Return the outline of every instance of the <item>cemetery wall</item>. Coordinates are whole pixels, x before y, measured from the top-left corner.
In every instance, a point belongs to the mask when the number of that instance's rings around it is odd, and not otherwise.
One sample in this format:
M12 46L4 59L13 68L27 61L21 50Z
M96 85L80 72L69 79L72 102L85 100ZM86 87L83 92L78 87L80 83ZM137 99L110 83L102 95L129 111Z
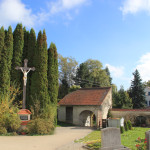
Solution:
M122 118L122 117L126 120L130 120L133 124L135 121L136 117L141 116L145 117L146 119L146 123L149 127L150 125L150 110L146 110L145 108L145 110L143 109L139 110L141 109L137 110L139 109L127 109L129 110L121 109L113 109L112 108L111 113L114 119L115 118Z

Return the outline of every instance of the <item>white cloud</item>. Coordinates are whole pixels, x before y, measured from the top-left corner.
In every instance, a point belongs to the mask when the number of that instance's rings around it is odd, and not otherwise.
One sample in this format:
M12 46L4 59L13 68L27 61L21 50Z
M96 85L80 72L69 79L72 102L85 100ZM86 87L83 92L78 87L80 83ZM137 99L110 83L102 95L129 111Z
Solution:
M140 59L136 68L136 70L137 68L143 81L147 81L150 80L150 53L146 53L148 54L143 55Z
M41 24L46 21L50 21L50 17L55 14L57 13L61 13L65 12L66 13L62 16L64 17L64 15L67 20L71 20L73 19L71 13L69 12L73 9L74 9L74 13L78 12L79 7L85 4L89 4L90 0L57 0L53 1L53 2L49 0L48 3L47 8L41 9L43 8L39 8L39 12L38 12L35 14L33 14L32 9L27 7L21 0L0 0L0 26L4 26L7 27L12 24L21 23L25 26L30 28Z
M117 67L113 66L109 64L106 64L106 65L109 69L112 76L112 77L116 78L120 78L123 77L124 73L124 67L123 66Z
M49 4L50 12L53 14L67 10L71 10L72 9L88 3L89 0L58 0L54 2L50 2Z
M150 0L125 0L122 7L120 7L121 12L122 10L123 15L130 14L128 13L133 14L134 14L141 11L145 11L149 13L150 13Z
M7 26L11 24L12 23L16 23L20 22L24 24L22 25L28 26L30 27L34 25L35 21L37 16L32 14L32 10L28 8L26 8L25 4L22 3L21 0L2 0L0 3L0 25L3 26L1 25Z

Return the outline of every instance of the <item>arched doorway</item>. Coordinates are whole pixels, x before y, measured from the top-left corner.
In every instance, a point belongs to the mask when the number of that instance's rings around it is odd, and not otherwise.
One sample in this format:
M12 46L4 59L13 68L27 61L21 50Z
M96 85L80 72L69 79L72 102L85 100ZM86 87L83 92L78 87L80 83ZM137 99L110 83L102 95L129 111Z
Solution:
M82 111L79 116L79 121L81 126L86 126L91 127L96 126L96 118L95 114L91 111L87 110L83 111Z

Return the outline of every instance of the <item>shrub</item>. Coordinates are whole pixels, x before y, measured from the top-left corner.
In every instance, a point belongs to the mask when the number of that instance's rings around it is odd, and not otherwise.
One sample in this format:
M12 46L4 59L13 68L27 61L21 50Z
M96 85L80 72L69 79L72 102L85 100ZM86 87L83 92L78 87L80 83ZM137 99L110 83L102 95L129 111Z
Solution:
M49 120L44 119L40 118L36 118L36 119L30 121L27 126L28 130L28 133L31 134L38 134L42 135L46 134L50 134L54 128L53 122L52 122Z
M120 126L120 130L121 134L124 133L124 127L122 126Z
M124 122L125 131L128 131L129 129L127 121Z
M1 129L0 134L6 134L8 132L16 132L17 130L20 126L21 121L20 120L18 114L17 115L18 110L17 105L16 107L13 103L14 98L15 100L15 96L18 91L17 89L11 88L10 93L7 95L2 95L1 93L0 98L1 98L0 101L0 121Z
M7 133L7 131L5 127L1 127L0 125L0 134L2 134L6 135Z
M132 125L130 120L127 121L127 122L129 130L132 130Z
M42 135L47 134L51 134L51 133L54 129L54 122L56 115L57 109L56 105L52 104L46 105L42 110L40 107L40 102L37 100L35 100L35 102L31 108L32 116L33 121L32 119L28 124L27 127L29 131L29 134L38 134Z

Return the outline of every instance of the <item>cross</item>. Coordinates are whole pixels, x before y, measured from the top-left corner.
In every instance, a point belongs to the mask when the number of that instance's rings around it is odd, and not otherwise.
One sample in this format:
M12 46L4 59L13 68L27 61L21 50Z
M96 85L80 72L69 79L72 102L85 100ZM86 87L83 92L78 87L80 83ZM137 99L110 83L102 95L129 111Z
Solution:
M19 70L21 70L22 71L24 75L23 80L24 80L23 89L23 105L22 109L26 109L26 89L27 79L27 75L30 71L30 70L34 71L35 69L35 67L30 68L28 67L27 66L28 60L26 59L24 59L24 67L18 67L18 66L14 69Z

